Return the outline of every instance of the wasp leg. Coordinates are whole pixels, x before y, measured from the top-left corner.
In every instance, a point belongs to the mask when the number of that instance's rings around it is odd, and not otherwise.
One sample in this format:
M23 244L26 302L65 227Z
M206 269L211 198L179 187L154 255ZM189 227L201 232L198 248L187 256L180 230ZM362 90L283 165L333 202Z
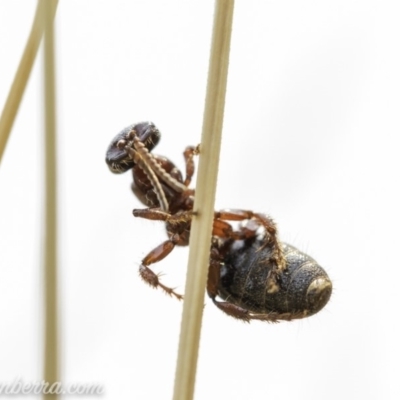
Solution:
M260 227L264 228L265 236L265 240L263 245L260 249L267 246L271 248L271 254L269 258L269 262L274 265L273 269L267 284L267 293L274 293L279 290L278 277L286 268L286 262L281 244L278 238L276 225L272 219L265 214L255 213L249 210L241 210L227 209L214 213L215 219L221 221L247 221L247 223L238 230L226 231L219 236L223 238L228 238L236 240L242 240L256 237L258 229Z
M175 214L170 214L170 213L157 208L148 208L146 209L134 209L132 214L136 217L144 218L146 219L163 221L168 222L172 224L182 222L186 222L191 220L193 216L197 213L191 210L182 212Z
M158 208L148 208L144 209L134 209L132 213L136 217L144 218L146 219L155 220L166 221L171 215L170 213L162 210Z
M277 230L276 225L272 219L265 214L257 213L247 210L240 210L229 209L225 210L222 210L214 213L214 218L219 220L228 221L242 221L249 220L247 224L244 228L250 232L255 236L258 228L262 226L265 230L266 234L270 237L271 240L276 241ZM234 231L233 235L228 237L239 240L247 238L251 236L246 232L247 236L243 237L243 232L239 231Z
M183 296L175 292L174 289L168 287L161 283L159 279L159 275L155 274L148 266L160 261L166 257L174 248L178 244L182 244L185 240L182 232L173 234L173 231L168 233L170 239L164 242L151 251L142 261L139 271L140 275L144 281L154 288L161 287L167 294L175 296L179 300L183 298ZM145 209L137 209L133 210L133 216L153 220L158 220L167 222L172 225L190 221L194 213L193 211L187 211L171 215L170 213L157 208L149 208Z
M212 251L208 275L207 288L207 292L209 296L217 307L225 313L230 316L241 320L245 322L250 322L250 315L248 311L235 305L231 303L217 301L216 298L218 294L218 288L220 277L220 270L221 264L218 258L217 253Z
M251 322L252 320L256 320L268 322L273 323L278 323L283 320L286 321L290 321L294 319L301 318L307 316L302 314L280 313L272 312L265 314L254 314L234 304L226 302L222 302L212 299L214 303L217 307L228 315L245 322Z
M161 283L159 279L159 275L155 274L148 266L160 261L166 257L173 250L179 239L179 235L174 235L171 239L164 242L158 246L149 253L144 257L141 264L139 268L139 273L143 280L152 287L155 288L159 287L167 293L167 294L175 297L179 300L183 299L183 296L175 292L174 289L168 287Z
M211 253L207 285L207 292L209 296L217 307L228 315L246 322L250 322L248 311L245 310L231 303L217 301L216 298L218 294L218 289L220 278L220 273L221 263L219 259L218 251L212 248Z
M188 146L185 150L183 154L184 156L186 167L186 177L184 183L185 186L189 186L194 173L194 169L195 169L193 160L194 156L199 154L199 149L200 145L199 145L195 147L191 146Z

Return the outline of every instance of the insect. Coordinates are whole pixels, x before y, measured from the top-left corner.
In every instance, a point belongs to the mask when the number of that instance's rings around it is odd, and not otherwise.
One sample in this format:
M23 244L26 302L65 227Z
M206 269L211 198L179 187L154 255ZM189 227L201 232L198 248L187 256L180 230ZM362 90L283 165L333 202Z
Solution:
M215 211L214 216L207 288L207 293L217 307L228 315L244 321L259 320L273 322L303 318L314 314L321 310L329 300L332 290L332 284L327 274L314 259L288 244L280 242L275 222L267 215L247 210L227 210ZM148 253L141 262L139 273L145 282L154 288L158 287L180 300L183 296L161 282L158 275L151 270L149 266L164 259L177 246L185 246L189 244L190 227L193 216L194 190L189 187L194 173L194 156L198 154L200 147L188 146L184 152L186 175L184 180L181 172L167 157L156 155L151 152L160 140L161 134L151 121L131 125L120 132L112 141L107 151L106 162L112 172L119 173L132 169L133 179L132 189L135 194L148 208L142 209L133 209L133 216L165 222L168 239Z

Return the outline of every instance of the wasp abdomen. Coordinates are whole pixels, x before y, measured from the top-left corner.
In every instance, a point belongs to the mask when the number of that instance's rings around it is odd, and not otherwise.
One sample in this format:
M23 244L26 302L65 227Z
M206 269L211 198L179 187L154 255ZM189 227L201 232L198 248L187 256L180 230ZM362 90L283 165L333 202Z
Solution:
M268 280L271 276L273 264L270 260L272 255L270 247L262 247L263 241L256 241L249 243L243 241L239 247L237 243L228 251L224 260L224 265L221 269L221 276L218 293L221 298L247 310L253 313L267 313L292 315L292 318L302 318L314 314L323 308L329 300L332 289L332 284L327 274L314 259L289 244L281 244L286 263L286 269L277 275L278 290L274 293L267 292Z

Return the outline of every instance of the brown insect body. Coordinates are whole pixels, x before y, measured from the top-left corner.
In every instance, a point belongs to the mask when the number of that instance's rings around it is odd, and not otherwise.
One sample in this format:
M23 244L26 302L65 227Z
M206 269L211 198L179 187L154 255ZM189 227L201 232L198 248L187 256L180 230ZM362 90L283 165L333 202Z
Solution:
M273 322L305 317L316 313L328 302L332 289L332 285L325 271L310 257L291 246L279 241L275 223L270 217L247 210L222 210L214 213L207 292L217 307L230 316L246 321L255 319ZM181 300L183 296L163 284L149 266L165 258L176 245L188 245L193 212L194 190L189 188L194 171L194 157L198 152L198 147L188 146L184 152L186 171L185 180L177 167L166 157L150 153L160 139L160 133L153 123L144 122L127 127L115 137L107 150L106 161L112 172L120 173L132 168L133 178L132 190L148 209L133 209L133 216L165 222L168 239L152 250L143 259L138 272L146 283L155 288L159 288ZM239 227L235 229L233 223L239 223Z

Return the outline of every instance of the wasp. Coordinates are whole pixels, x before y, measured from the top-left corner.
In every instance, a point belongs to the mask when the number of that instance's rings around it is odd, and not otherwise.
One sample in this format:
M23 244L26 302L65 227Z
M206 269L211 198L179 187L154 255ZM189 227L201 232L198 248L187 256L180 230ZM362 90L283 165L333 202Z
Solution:
M276 225L272 218L264 214L246 210L226 209L214 212L214 217L210 250L207 292L215 305L227 315L243 321L259 320L271 322L286 321L307 317L320 311L328 302L332 291L332 283L324 269L311 257L292 246L280 241ZM106 155L106 162L112 172L122 173L132 169L133 179L132 189L136 197L148 208L132 210L135 217L165 222L168 239L149 252L142 260L139 269L139 274L145 282L154 288L161 288L164 292L181 300L183 296L161 282L159 275L153 272L150 266L164 259L175 247L188 245L192 218L197 214L193 209L195 190L189 187L195 170L194 158L199 152L199 146L187 146L183 154L185 162L185 177L172 161L166 157L151 153L161 138L160 130L151 122L142 122L128 126L116 135L109 146Z

